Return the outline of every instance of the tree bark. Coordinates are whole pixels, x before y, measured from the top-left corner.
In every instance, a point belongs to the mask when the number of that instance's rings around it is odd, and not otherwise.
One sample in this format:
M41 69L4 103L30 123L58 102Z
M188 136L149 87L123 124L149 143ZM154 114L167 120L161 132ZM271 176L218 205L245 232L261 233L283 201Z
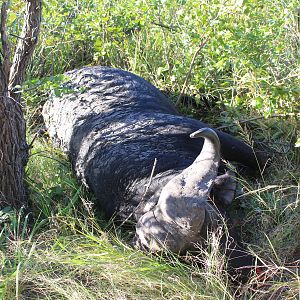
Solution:
M21 92L21 86L24 80L25 72L36 45L40 28L41 18L41 0L25 0L25 9L24 22L22 32L15 49L15 55L11 63L11 46L7 34L7 14L9 1L3 1L1 9L1 23L0 27L1 35L1 44L0 79L0 207L7 205L17 208L28 206L27 195L24 180L25 172L25 168L28 158L28 146L26 142L26 125L22 109Z

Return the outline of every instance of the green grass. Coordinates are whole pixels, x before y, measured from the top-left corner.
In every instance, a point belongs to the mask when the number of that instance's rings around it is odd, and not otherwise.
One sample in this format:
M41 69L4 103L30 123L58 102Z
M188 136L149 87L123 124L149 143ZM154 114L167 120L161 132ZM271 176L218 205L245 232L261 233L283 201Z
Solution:
M44 0L43 25L39 43L29 69L23 95L27 104L28 141L33 141L27 172L31 208L31 212L15 212L10 206L0 209L0 299L224 299L298 299L300 292L299 263L300 244L300 148L294 148L300 130L299 117L291 115L299 112L300 74L298 1L230 1L216 0L211 2L186 0L148 1L104 1L100 0L76 1ZM184 83L193 57L203 40L207 40L196 57L185 93L192 97L192 107L183 102L180 108L184 113L198 118L217 126L236 124L225 129L268 152L272 159L269 167L263 170L257 178L240 178L240 191L231 210L245 246L265 265L264 275L253 274L247 283L240 286L233 283L227 271L226 262L219 245L220 234L216 233L210 236L208 249L199 249L198 255L179 258L169 253L162 257L155 257L130 248L130 240L134 232L116 228L93 208L93 198L76 179L64 154L52 146L42 133L41 106L50 94L68 93L59 86L65 79L61 74L65 71L85 65L101 64L128 69L146 78L166 92L176 101ZM19 1L12 1L9 32L17 36L23 19ZM243 123L237 121L265 115L270 119L254 119ZM271 116L275 114L291 114L285 118Z
M161 258L155 258L129 248L114 236L103 232L95 223L87 225L85 220L83 225L79 220L62 218L56 220L63 229L69 231L68 235L59 233L54 229L40 234L38 240L24 241L23 243L14 245L19 256L19 261L15 263L11 271L8 267L5 271L7 275L2 285L5 296L9 299L16 293L27 296L31 299L169 299L173 298L178 299L214 299L223 298L223 292L226 299L233 299L223 286L219 286L218 278L214 278L215 284L212 288L204 280L204 273L199 269L190 267L180 262L176 258L166 261Z

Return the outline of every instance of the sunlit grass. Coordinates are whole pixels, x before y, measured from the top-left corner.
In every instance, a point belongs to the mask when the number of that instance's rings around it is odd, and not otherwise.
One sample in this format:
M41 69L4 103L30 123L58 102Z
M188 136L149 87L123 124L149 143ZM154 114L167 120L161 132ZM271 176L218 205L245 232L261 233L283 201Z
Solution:
M130 248L114 235L102 231L97 224L92 221L88 224L84 221L65 218L56 219L59 228L68 228L68 234L62 234L59 229L48 230L39 234L31 240L24 240L20 243L14 243L10 246L18 255L17 261L12 265L8 264L2 271L2 290L7 299L17 293L20 297L25 295L31 299L234 299L231 294L226 283L219 274L207 273L203 269L181 262L176 256L169 254L167 259L160 257L155 257ZM207 258L212 266L215 257L211 256ZM10 256L3 257L2 261L9 261Z

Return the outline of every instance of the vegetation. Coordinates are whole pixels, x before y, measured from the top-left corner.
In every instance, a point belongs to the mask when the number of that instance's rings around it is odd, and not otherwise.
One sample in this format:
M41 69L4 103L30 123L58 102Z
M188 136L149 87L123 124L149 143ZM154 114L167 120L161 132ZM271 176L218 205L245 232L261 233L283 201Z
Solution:
M300 52L300 9L298 1L266 0L232 0L194 1L190 0L110 1L98 0L76 1L44 0L43 25L40 39L23 88L28 128L28 142L32 147L27 173L32 213L16 212L11 207L4 207L0 212L0 299L131 299L281 299L295 299L300 293L299 259L300 260L300 152L295 145L299 136ZM132 249L128 242L132 233L115 227L93 210L92 197L76 180L64 155L53 148L45 135L40 113L41 107L50 93L61 94L62 72L90 64L100 64L128 69L149 80L178 102L182 112L200 118L214 125L219 126L268 152L272 159L269 167L261 171L260 179L240 178L240 192L232 210L243 241L247 246L265 265L265 275L252 274L247 284L240 286L233 282L226 270L226 260L219 249L219 238L217 234L210 237L208 250L199 250L199 255L180 259L167 253L167 258L150 256ZM12 1L9 23L11 36L16 38L22 25L21 1Z

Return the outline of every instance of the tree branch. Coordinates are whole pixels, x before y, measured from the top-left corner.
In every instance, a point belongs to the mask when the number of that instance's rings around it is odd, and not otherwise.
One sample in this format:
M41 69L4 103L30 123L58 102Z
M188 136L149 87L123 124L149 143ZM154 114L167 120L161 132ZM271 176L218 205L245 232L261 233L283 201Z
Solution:
M25 4L26 6L25 11L24 22L22 31L21 36L17 44L14 58L11 70L9 82L9 89L13 95L16 101L20 102L21 93L14 93L14 88L17 86L21 86L24 80L25 75L25 71L28 65L33 52L38 40L38 36L40 31L41 20L42 2L41 0L25 0Z
M181 92L176 102L176 106L179 106L181 103L182 98L185 92L189 79L191 75L192 71L195 61L196 58L199 53L207 43L209 39L209 37L206 37L199 46L196 50L192 59L187 76L186 75L185 81L182 87Z
M274 118L291 117L300 117L300 113L287 113L285 114L274 114L267 117L263 116L258 116L243 120L239 120L233 121L233 123L228 125L224 125L216 128L216 129L220 130L224 129L237 125L248 123L256 120L263 119Z
M178 26L169 26L164 24L160 22L159 23L155 22L151 22L151 24L167 29L171 31L177 30L178 28Z
M0 62L1 74L2 79L0 80L1 82L1 91L3 92L8 89L7 88L8 84L11 65L10 57L11 55L11 49L9 41L7 35L7 29L6 31L7 23L7 12L9 4L9 2L5 0L2 4L1 9L1 17L0 30L1 36L2 52L1 50L2 58L2 62Z

